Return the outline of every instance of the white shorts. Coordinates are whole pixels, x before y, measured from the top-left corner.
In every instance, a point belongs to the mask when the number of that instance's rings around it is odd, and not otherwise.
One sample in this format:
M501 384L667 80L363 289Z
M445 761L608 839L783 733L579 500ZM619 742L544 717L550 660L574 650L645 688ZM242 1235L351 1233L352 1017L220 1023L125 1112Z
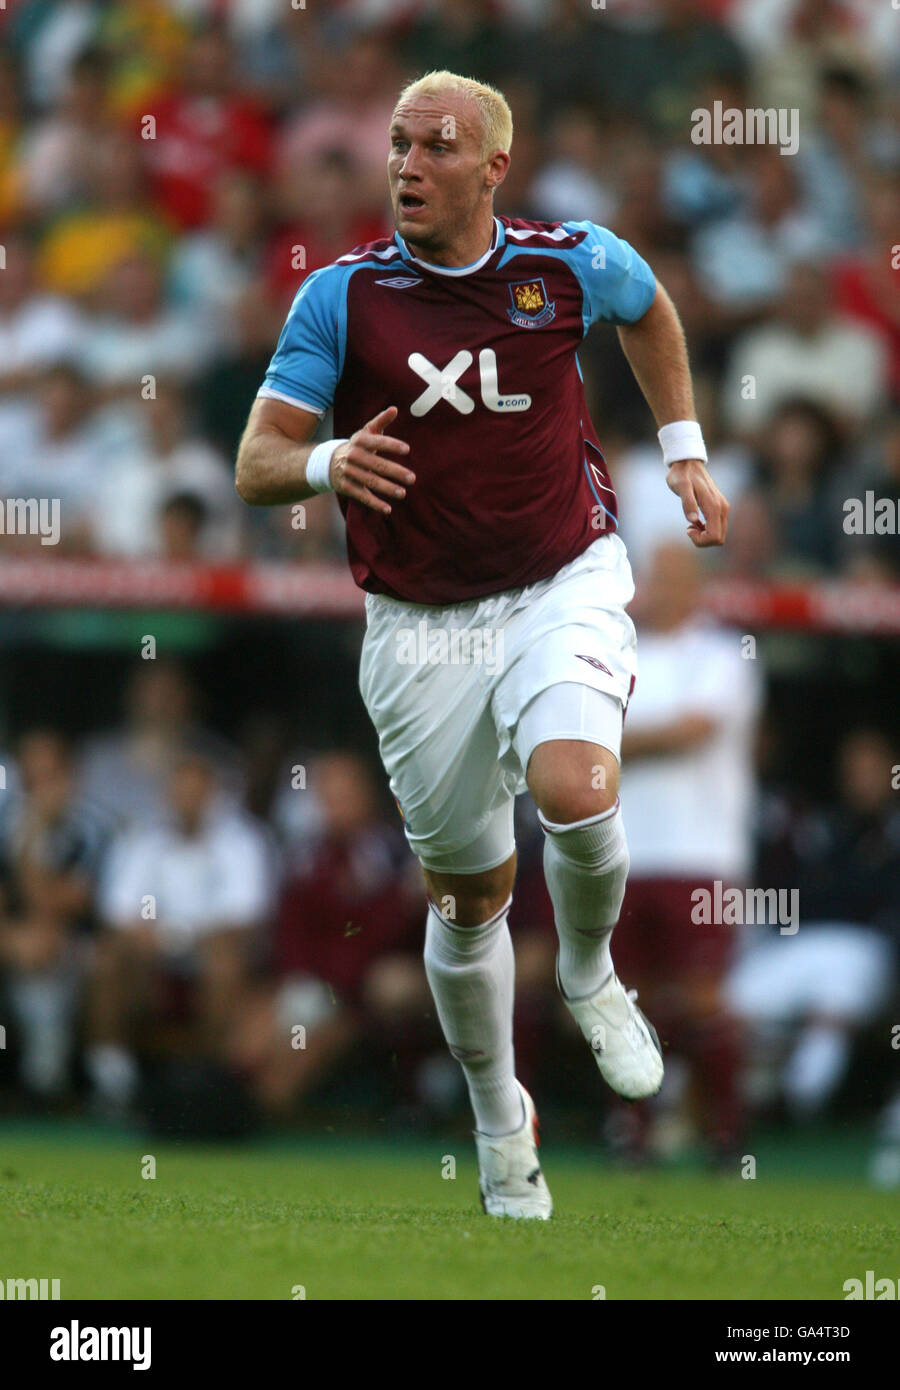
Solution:
M533 747L549 739L581 739L607 747L619 759L623 715L636 677L635 630L625 608L635 591L624 543L615 534L605 534L554 575L530 585L453 606L420 605L372 594L366 596L367 626L360 663L360 692L378 734L380 752L411 848L426 868L451 873L479 873L505 861L514 851L513 814L515 795L526 791L525 772Z

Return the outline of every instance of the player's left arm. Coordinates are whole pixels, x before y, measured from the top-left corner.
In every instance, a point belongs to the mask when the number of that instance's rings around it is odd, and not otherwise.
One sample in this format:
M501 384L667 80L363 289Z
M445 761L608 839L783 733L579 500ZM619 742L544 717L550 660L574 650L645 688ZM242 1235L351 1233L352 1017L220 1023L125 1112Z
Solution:
M672 422L696 419L686 341L676 309L664 287L657 282L656 293L647 311L635 321L617 325L620 343L659 428ZM726 535L729 504L712 479L703 460L685 459L670 464L666 484L680 499L688 524L688 536L697 547L723 544Z

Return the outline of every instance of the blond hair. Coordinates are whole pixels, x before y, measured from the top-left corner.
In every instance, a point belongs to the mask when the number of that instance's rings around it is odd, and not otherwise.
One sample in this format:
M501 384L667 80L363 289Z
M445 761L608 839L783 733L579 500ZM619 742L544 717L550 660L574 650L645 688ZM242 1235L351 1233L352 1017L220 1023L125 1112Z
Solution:
M512 112L503 94L491 85L444 70L432 70L405 86L400 93L395 108L405 101L418 96L439 96L447 92L459 92L469 97L478 106L482 133L481 155L485 160L498 150L508 153L511 147L513 135Z

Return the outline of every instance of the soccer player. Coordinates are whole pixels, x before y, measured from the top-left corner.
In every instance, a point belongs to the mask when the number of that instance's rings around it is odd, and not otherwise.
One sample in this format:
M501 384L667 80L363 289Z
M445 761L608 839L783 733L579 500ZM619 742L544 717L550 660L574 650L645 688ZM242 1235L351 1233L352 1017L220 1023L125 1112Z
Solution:
M634 594L630 566L616 527L616 500L585 402L576 348L595 320L612 323L658 425L668 486L679 496L695 546L722 544L728 507L706 470L683 334L670 299L640 255L609 231L591 222L546 223L493 215L493 195L509 168L513 118L497 90L448 72L432 72L402 90L391 123L388 174L396 231L307 276L296 296L238 452L237 491L251 505L287 504L333 489L345 518L351 571L366 594L367 625L359 682L410 845L423 867L428 899L425 963L442 1030L466 1077L475 1118L482 1205L489 1215L548 1219L553 1205L538 1161L535 1104L515 1077L512 1033L514 964L507 922L515 874L514 796L529 789L545 832L544 867L559 936L558 984L606 1082L620 1095L637 1100L659 1090L664 1070L658 1038L615 974L609 946L625 889L629 859L617 794L622 721L635 676L635 634L625 608ZM308 441L330 405L339 437L313 447Z

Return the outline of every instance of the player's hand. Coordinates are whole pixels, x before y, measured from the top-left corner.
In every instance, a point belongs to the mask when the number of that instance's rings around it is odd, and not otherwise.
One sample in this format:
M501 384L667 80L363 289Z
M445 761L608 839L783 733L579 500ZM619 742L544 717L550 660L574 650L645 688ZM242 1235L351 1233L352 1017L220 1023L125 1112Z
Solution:
M667 474L667 485L680 498L688 525L687 533L695 546L704 547L723 544L726 536L729 504L712 479L704 463L699 460L681 460L670 465Z
M385 457L384 452L404 457L409 451L408 443L380 432L398 415L397 407L390 406L378 414L334 451L331 461L330 478L335 492L353 499L381 513L388 514L393 510L385 498L399 499L406 495L405 486L415 482L415 475L401 463Z

